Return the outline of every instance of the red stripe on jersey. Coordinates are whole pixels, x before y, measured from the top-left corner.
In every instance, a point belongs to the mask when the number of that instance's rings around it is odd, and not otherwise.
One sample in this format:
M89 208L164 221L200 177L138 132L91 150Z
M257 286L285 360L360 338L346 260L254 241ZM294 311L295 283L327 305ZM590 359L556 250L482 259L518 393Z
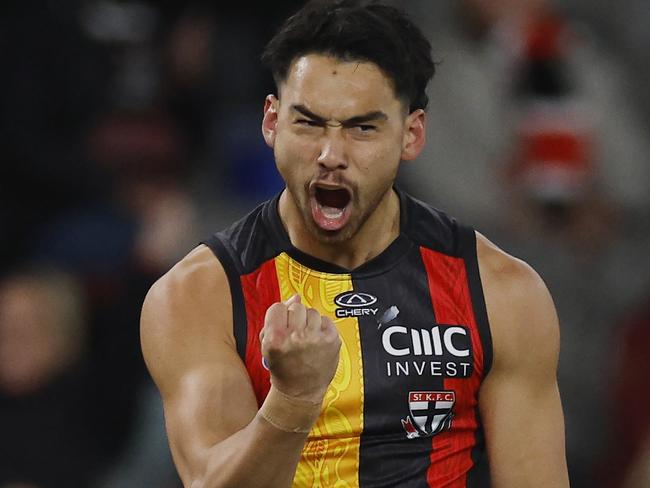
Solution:
M471 378L444 378L444 389L456 391L456 401L451 429L434 436L432 440L431 464L427 473L427 481L430 487L462 488L466 486L467 474L473 465L471 453L476 442L475 433L478 426L477 412L478 392L483 374L483 351L473 309L464 259L446 255L421 246L420 250L427 274L431 299L437 323L448 325L461 325L469 328L473 358L473 372Z
M261 406L270 388L270 372L263 367L259 334L264 325L264 320L267 309L274 303L280 301L280 293L276 271L275 260L271 259L265 262L256 270L241 277L242 290L245 304L247 323L247 338L245 360L245 365L251 379L253 388L258 402L258 406Z

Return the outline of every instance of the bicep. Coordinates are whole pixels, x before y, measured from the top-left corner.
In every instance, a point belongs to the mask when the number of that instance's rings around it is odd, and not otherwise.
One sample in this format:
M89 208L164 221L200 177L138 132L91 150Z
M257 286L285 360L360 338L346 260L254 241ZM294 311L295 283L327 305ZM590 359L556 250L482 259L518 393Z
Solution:
M151 288L144 302L141 319L141 340L144 359L162 397L170 447L181 478L185 481L198 477L204 468L208 450L247 425L257 412L257 404L245 366L237 353L232 332L232 308L229 289L223 268L207 250L198 249L187 257Z
M247 372L237 354L231 351L214 351L218 359L209 363L200 364L183 372L178 378L176 384L167 388L163 398L166 428L173 457L182 479L188 479L200 473L205 463L205 459L211 447L248 425L257 412L257 405Z
M555 378L534 379L523 372L512 374L494 372L484 383L480 396L481 414L484 425L493 486L498 487L538 486L543 487L566 486L557 481L562 480L566 469L564 438L564 426L559 393Z
M556 376L559 351L559 327L554 305L546 287L539 276L524 263L516 263L502 271L508 274L508 278L496 278L485 289L493 342L494 357L492 369L482 385L479 397L480 412L484 425L493 486L506 488L523 486L534 487L563 487L568 485L565 451L564 423Z

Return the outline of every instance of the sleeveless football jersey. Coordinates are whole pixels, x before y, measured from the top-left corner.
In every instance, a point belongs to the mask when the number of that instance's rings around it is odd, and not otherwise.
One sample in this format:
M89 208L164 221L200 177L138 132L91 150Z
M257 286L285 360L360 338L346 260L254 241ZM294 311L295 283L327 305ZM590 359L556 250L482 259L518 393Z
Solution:
M265 203L226 230L216 234L206 243L220 260L228 277L232 297L234 332L238 352L247 369L259 406L270 389L269 373L261 357L259 335L268 306L298 293L304 304L333 319L343 339L338 368L325 397L321 414L309 435L294 477L294 487L485 487L487 466L483 433L477 407L478 390L490 366L492 349L489 328L478 268L475 232L440 212L396 189L401 207L400 235L380 255L351 271L312 257L293 247L278 214L278 197Z

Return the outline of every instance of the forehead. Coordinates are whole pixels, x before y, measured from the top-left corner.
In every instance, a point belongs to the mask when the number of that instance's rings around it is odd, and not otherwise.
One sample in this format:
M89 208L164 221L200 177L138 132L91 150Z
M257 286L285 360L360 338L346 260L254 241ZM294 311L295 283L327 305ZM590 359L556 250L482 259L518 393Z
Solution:
M310 54L298 58L292 63L287 78L281 85L281 103L286 107L296 104L302 104L313 112L330 119L341 120L373 111L382 111L390 117L401 113L404 104L396 97L391 79L384 74L378 66L371 62L345 61L328 55Z

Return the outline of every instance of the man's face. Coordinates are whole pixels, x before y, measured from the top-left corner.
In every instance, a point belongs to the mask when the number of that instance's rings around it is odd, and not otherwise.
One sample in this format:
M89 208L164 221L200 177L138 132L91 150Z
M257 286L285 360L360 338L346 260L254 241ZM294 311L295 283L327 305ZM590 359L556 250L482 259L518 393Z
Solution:
M366 62L345 62L329 56L311 54L297 59L292 65L287 80L280 86L280 100L269 96L265 109L264 133L266 141L273 148L278 169L286 183L289 194L310 232L322 242L335 243L346 241L356 234L380 203L392 185L401 159L413 159L405 148L412 138L409 123L416 118L423 124L423 112L408 115L403 102L396 98L391 82L375 64Z

